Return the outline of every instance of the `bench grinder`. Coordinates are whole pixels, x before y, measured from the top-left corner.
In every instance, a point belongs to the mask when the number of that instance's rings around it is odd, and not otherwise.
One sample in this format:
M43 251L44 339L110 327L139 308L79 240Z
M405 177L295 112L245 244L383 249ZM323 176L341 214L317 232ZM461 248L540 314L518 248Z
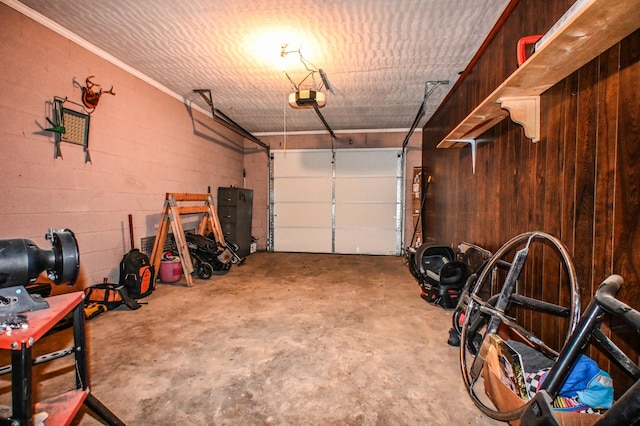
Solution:
M39 275L44 271L49 279L58 285L67 284L71 286L76 282L79 271L79 254L77 242L72 231L66 229L56 230L50 229L45 237L51 244L51 250L41 249L32 241L27 239L0 239L0 314L15 313L49 308L48 303L38 295L30 295L24 286L36 281Z

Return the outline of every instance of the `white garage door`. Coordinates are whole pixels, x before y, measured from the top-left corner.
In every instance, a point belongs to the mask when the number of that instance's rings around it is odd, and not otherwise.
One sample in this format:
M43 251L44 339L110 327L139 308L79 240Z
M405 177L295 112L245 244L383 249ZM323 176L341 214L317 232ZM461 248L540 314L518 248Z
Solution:
M298 150L272 151L273 182L272 211L273 251L358 254L397 255L401 254L402 228L402 188L403 176L402 151L397 149L355 149L351 150Z

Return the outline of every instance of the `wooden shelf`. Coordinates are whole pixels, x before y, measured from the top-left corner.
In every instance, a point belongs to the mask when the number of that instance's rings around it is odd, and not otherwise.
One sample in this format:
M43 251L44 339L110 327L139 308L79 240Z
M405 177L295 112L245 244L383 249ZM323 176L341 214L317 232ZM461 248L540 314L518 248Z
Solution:
M459 148L474 142L477 137L501 121L511 113L512 120L524 126L526 136L536 142L540 137L540 117L539 96L551 87L577 70L640 27L640 0L578 0L538 43L536 52L478 106L438 144L437 148Z

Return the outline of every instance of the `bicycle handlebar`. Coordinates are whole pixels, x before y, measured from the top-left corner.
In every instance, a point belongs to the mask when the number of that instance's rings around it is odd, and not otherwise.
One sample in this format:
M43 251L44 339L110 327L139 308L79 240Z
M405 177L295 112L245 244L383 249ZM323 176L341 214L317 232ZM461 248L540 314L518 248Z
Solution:
M609 314L621 318L636 329L637 332L640 333L640 313L623 302L622 302L614 297L625 280L622 277L614 274L605 279L598 288L594 297L598 305Z

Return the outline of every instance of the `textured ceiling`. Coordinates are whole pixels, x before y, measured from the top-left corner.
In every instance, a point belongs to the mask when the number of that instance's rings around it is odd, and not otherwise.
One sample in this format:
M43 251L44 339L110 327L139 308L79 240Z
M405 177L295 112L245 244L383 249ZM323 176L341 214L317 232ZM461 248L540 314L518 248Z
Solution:
M287 50L299 51L312 69L324 69L334 93L326 93L327 105L321 111L333 131L363 129L408 129L411 125L425 96L425 82L433 80L450 80L450 86L439 86L427 100L427 117L433 113L461 72L467 65L507 5L508 0L243 0L231 1L211 0L21 0L23 4L188 100L208 111L209 107L193 89L211 89L214 106L252 133L308 131L325 130L314 110L295 110L286 106L286 100L293 87L281 69L281 45L288 44ZM286 69L296 85L308 75L297 53L286 54ZM319 73L315 73L301 86L314 81L320 85Z

